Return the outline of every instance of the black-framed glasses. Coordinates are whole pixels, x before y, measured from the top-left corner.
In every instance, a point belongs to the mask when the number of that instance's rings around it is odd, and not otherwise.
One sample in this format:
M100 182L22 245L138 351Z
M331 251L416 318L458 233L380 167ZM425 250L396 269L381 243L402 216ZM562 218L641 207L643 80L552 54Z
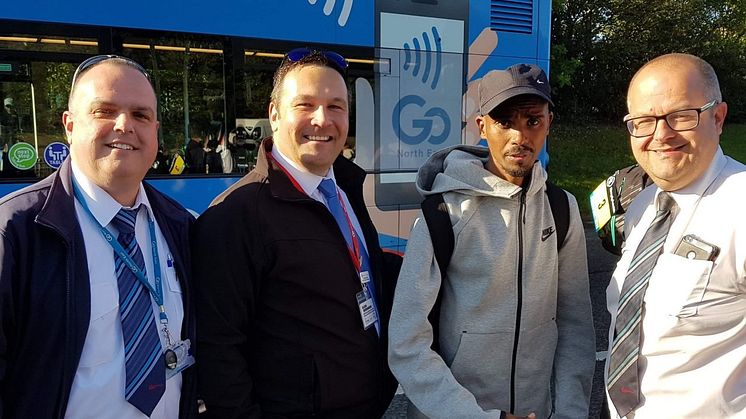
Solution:
M624 121L631 136L638 138L652 135L655 133L659 120L664 119L671 130L678 131L685 131L694 129L699 125L701 113L712 108L720 102L713 100L698 108L684 109L675 111L661 116L645 116L635 117L625 116Z
M297 48L290 51L285 55L285 59L291 62L297 62L315 53L317 53L323 56L341 71L346 72L348 65L347 60L340 54L332 51L322 50L317 50L306 47Z
M92 67L106 61L116 59L124 62L128 65L134 68L146 77L150 82L151 79L145 68L135 61L129 58L123 56L107 54L108 55L98 55L90 57L83 61L76 69L73 76L71 86L71 92L74 87L80 75Z

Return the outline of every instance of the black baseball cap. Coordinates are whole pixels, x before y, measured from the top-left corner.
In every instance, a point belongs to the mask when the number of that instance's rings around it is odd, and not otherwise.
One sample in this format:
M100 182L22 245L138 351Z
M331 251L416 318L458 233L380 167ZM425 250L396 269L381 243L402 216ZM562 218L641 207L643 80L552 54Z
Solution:
M546 73L538 66L530 64L516 64L504 70L493 70L489 72L480 80L478 90L480 115L486 115L502 103L509 99L519 95L533 95L541 97L552 105L551 90Z

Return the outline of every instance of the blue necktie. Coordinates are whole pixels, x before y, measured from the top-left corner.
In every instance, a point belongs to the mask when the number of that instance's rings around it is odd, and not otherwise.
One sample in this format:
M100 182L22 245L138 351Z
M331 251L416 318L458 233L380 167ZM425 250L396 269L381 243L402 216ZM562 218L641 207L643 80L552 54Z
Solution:
M609 366L607 387L611 398L620 416L624 417L640 404L639 374L638 360L641 341L641 325L644 294L649 280L658 258L663 252L663 246L672 221L671 212L676 203L668 192L660 192L658 199L658 209L656 217L649 227L639 245L631 262L620 294L614 340L609 358Z
M342 233L349 249L353 249L351 230L352 226L350 220L349 222L342 208L337 192L336 185L332 179L324 178L318 188L325 198L329 209ZM376 332L380 337L380 317L378 314L377 305L375 301L375 288L368 255L364 245L356 233L357 245L360 250L361 264L361 270L369 272L370 280L365 286L372 300L378 319L375 323Z
M165 367L162 348L155 321L149 292L115 252L115 270L118 280L120 311L125 353L125 368L126 372L125 399L149 417L165 391ZM135 238L135 226L138 209L128 210L122 208L112 221L113 226L119 231L117 240L145 274L144 258Z

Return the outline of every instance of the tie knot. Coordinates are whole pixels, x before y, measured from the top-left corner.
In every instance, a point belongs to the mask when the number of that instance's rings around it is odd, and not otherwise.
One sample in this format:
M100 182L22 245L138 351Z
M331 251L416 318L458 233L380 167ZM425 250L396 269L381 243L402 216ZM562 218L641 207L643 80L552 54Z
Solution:
M130 234L134 233L137 215L139 208L139 207L133 209L128 209L122 208L120 210L112 221L112 224L116 227L120 234Z
M327 200L333 199L337 199L337 191L335 183L332 179L325 178L321 182L318 187L319 190L324 196Z
M660 192L658 199L658 212L660 213L669 212L676 204L676 203L672 196L667 192Z

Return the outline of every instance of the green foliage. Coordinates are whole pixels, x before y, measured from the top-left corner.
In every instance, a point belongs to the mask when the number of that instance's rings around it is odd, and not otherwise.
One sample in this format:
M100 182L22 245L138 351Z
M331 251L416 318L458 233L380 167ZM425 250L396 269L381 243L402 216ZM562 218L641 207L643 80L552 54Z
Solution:
M624 127L620 124L615 125L590 123L586 124L574 124L560 123L553 127L549 136L549 151L550 155L549 176L551 180L574 195L577 200L584 217L590 217L588 195L601 182L616 170L633 164L634 160L629 145L629 140Z
M741 162L746 163L746 124L730 124L726 123L721 140L721 146L725 154Z
M700 56L712 64L719 76L724 99L730 104L730 121L746 121L746 97L740 94L746 89L746 2L739 0L553 0L551 80L554 89L556 113L574 121L616 121L626 113L626 89L633 74L645 62L659 55L672 52L684 52Z

